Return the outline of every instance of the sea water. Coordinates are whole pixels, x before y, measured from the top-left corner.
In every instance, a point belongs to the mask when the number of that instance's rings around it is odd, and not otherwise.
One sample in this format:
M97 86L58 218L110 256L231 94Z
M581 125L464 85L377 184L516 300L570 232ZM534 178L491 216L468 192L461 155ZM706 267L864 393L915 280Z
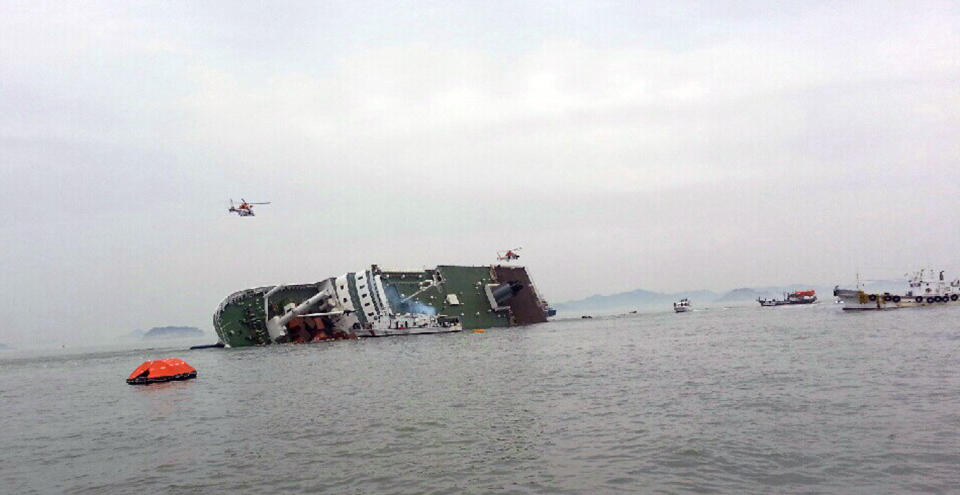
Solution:
M960 308L845 313L833 304L772 308L742 307L562 320L532 326L450 334L238 349L186 350L185 346L145 350L115 349L29 354L8 351L0 354L0 493L225 493L856 493L957 492L960 482ZM143 360L179 356L199 370L196 381L130 387L123 380Z

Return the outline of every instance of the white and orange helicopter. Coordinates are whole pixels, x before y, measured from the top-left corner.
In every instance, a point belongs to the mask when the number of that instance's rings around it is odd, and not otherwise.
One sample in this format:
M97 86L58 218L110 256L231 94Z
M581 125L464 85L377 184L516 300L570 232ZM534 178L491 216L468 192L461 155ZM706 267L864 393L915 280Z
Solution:
M266 205L271 203L269 202L247 202L245 199L241 198L241 202L239 206L235 206L234 201L230 198L230 207L227 212L233 213L237 213L239 217L251 216L255 216L253 209L253 205Z
M515 247L517 248L510 249L504 252L497 252L497 261L504 261L508 262L519 259L520 255L516 253L522 249L521 247Z

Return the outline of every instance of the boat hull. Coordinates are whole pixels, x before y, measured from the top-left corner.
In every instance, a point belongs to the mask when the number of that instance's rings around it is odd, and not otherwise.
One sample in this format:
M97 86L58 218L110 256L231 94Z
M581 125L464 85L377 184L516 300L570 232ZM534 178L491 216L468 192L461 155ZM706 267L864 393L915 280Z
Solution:
M851 292L837 294L837 298L842 302L844 311L869 310L879 310L923 307L960 306L960 295L952 294L941 296L914 296L891 294L870 294L863 292Z
M811 299L794 301L786 300L758 300L759 304L763 307L783 306L788 305L800 305L813 304L817 302L817 300L815 297Z

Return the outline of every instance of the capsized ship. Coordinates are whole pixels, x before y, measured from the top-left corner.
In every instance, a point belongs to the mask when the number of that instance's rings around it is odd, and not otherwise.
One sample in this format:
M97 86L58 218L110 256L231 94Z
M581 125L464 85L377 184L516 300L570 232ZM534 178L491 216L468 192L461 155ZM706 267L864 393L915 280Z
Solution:
M452 332L468 329L517 326L547 321L548 306L538 293L525 268L521 266L460 266L444 265L422 270L384 270L373 264L369 269L348 273L313 283L257 287L236 292L222 301L213 317L214 327L221 341L229 347L238 347L279 343L297 343L348 338Z
M934 274L932 270L920 270L912 275L908 281L908 288L901 293L880 292L874 293L869 293L859 288L859 283L857 289L842 289L837 285L834 290L834 295L843 305L843 310L870 310L951 305L960 304L960 278L948 282L944 276L945 271L940 271L938 280L930 280L926 277L926 273Z

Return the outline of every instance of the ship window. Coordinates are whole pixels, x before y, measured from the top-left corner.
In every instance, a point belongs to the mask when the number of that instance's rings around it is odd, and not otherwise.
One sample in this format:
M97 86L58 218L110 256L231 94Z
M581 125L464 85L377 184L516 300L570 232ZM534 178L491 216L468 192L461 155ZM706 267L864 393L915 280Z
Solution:
M366 314L369 316L373 316L375 314L371 312Z
M360 297L365 298L369 296L369 294L367 293L365 293Z
M364 307L370 306L370 304L372 303L368 302L364 304Z
M359 285L358 288L361 289L365 288L365 285Z
M347 298L343 298L343 302L345 303L349 301L348 300Z

